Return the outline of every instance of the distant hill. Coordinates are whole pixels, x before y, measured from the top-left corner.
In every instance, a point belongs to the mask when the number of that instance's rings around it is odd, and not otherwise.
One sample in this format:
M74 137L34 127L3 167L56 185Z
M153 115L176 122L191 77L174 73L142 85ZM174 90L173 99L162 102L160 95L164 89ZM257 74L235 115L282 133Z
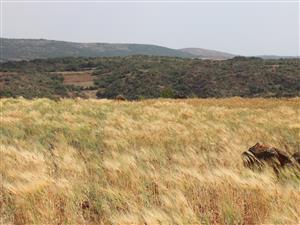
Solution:
M81 43L61 41L41 39L20 39L0 38L1 44L1 55L0 62L26 60L52 58L63 57L106 57L123 56L138 55L161 56L165 56L187 58L196 58L218 60L230 59L237 56L236 55L219 51L200 48L191 48L173 49L161 46L145 44L130 44L126 43L122 44L118 43ZM264 55L254 56L265 59L296 58L300 57L288 56Z
M185 53L188 53L193 55L197 57L197 58L210 59L221 59L219 60L229 59L234 57L236 56L232 54L219 51L211 50L200 48L184 48L179 50Z
M108 57L88 58L85 57L69 58L37 59L29 61L12 61L0 64L0 97L11 97L22 96L27 98L42 97L56 98L63 97L114 98L120 94L129 99L161 98L159 97L174 98L199 97L203 98L212 97L222 98L235 96L248 97L287 97L300 96L300 75L299 67L300 59L266 60L254 57L236 57L226 60L205 60L173 57L145 56Z
M226 53L212 50L197 48L173 49L156 45L136 44L122 44L100 43L80 43L70 42L39 39L15 39L1 38L2 46L2 58L0 59L2 62L9 61L29 60L33 59L44 58L67 57L96 57L103 56L107 57L118 56L141 55L163 56L167 56L189 58L222 59L234 58L233 54Z
M166 56L181 57L195 57L191 54L186 52L154 45L136 44L120 44L98 43L78 43L61 41L57 41L41 39L13 39L1 38L2 46L2 57L1 61L9 61L28 60L40 58L69 57L95 57L104 56L108 57L115 56L142 55Z
M264 59L283 59L286 58L284 59L292 58L290 59L295 58L299 58L300 56L285 56L271 55L258 55L260 56L256 56Z

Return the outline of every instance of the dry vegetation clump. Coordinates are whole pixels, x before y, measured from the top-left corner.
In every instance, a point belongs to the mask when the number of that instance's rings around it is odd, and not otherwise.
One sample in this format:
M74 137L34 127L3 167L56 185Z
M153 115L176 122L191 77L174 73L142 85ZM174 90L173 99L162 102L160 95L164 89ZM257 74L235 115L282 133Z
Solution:
M1 99L1 161L0 224L233 224L300 224L300 173L287 168L277 177L271 168L257 173L245 168L242 162L241 153L257 142L267 143L291 153L299 151L300 139L300 109L299 98L285 99L251 99L232 98L226 99L153 100L136 102L100 100L67 99L55 102L47 99L26 100L22 99Z

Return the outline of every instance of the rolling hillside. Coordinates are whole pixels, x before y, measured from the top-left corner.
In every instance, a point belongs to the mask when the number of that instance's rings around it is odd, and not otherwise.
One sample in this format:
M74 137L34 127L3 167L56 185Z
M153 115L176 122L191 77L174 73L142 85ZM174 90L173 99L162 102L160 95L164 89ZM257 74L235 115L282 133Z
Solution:
M154 45L132 44L119 44L97 43L76 43L70 42L58 41L39 39L8 39L2 38L2 61L23 60L28 60L40 58L69 57L67 56L78 57L91 57L104 56L108 57L113 56L144 55L170 56L185 57L193 57L192 54L164 47Z
M182 49L178 50L155 45L137 44L120 44L98 43L78 43L70 42L39 39L13 39L1 38L2 46L2 56L1 61L26 60L41 58L68 57L68 56L77 57L93 57L104 56L108 57L115 56L142 55L167 56L185 57L194 58L226 59L233 57L233 55L217 51L200 49L193 50L189 49Z
M184 49L179 49L180 51L191 54L197 56L197 58L210 59L216 59L220 60L229 59L235 57L235 55L219 51L211 50L200 48L182 48Z
M71 42L40 39L16 39L0 38L2 46L1 51L1 57L0 62L26 60L50 58L63 57L103 57L123 56L138 55L161 56L166 56L188 58L194 58L218 60L230 59L236 56L236 55L220 51L212 50L201 48L191 48L173 49L161 46L142 44L130 44L126 43L122 44L116 43L79 43ZM300 56L288 56L266 55L258 55L257 57L265 59L298 58Z

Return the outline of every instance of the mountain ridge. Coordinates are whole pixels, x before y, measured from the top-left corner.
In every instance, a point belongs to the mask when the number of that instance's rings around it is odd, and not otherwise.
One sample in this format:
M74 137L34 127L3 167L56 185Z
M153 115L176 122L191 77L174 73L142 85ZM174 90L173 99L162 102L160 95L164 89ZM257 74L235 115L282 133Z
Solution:
M27 39L5 38L0 38L2 45L2 55L0 61L4 62L7 61L14 61L61 57L100 57L102 56L107 57L118 56L141 55L166 56L188 58L223 59L234 58L233 54L206 49L201 49L203 54L199 54L199 48L193 48L197 53L196 49L198 49L198 54L195 54L184 49L174 49L158 45L148 44L126 43L102 43L94 42L88 43L52 40L44 39Z
M1 55L0 62L14 61L53 58L70 57L106 57L138 55L159 56L165 56L187 58L194 58L214 60L222 60L231 59L239 55L221 51L203 48L191 47L187 48L175 49L153 44L122 43L92 42L85 43L85 42L62 41L58 40L40 39L7 38L0 37L1 45ZM251 56L266 59L297 58L300 56L291 56L269 55L263 54L261 55L257 55Z

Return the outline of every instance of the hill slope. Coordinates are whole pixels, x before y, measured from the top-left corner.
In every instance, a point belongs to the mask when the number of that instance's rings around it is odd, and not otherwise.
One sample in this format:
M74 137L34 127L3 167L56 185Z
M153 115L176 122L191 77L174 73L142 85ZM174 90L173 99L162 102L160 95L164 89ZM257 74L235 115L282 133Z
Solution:
M58 41L39 39L8 39L2 38L2 61L17 60L27 60L39 58L44 58L65 57L69 56L76 57L80 56L83 57L112 56L142 55L172 56L183 57L193 57L192 54L168 48L154 45L132 44L119 44L97 43L76 43L70 42Z
M179 49L180 51L191 54L197 56L197 58L210 59L220 59L218 60L229 59L235 57L235 55L219 51L211 50L200 48L182 48L184 49Z
M0 97L23 96L28 98L37 97L51 97L92 96L102 98L115 98L119 93L130 99L136 99L166 97L171 98L198 97L204 98L209 97L229 97L233 96L252 97L283 97L300 96L300 76L299 59L265 60L254 58L235 57L234 59L217 61L166 57L135 56L100 58L64 58L2 63L0 67Z
M190 100L123 102L100 100L65 99L61 101L51 101L47 99L38 99L30 101L22 99L1 99L0 171L1 175L0 203L0 224L217 224L221 225L236 224L299 224L300 216L299 173L287 170L279 178L271 171L253 172L243 167L241 153L259 141L282 149L299 150L299 99L278 100L270 99L244 99L234 98L223 100Z
M182 49L173 49L155 45L137 44L120 44L98 43L78 43L70 42L39 39L13 39L1 38L2 46L2 57L1 61L22 60L28 60L40 58L69 57L67 56L78 57L90 57L107 56L105 57L116 56L141 55L168 56L197 58L220 59L225 59L232 58L234 55L222 52L212 50L196 48Z

